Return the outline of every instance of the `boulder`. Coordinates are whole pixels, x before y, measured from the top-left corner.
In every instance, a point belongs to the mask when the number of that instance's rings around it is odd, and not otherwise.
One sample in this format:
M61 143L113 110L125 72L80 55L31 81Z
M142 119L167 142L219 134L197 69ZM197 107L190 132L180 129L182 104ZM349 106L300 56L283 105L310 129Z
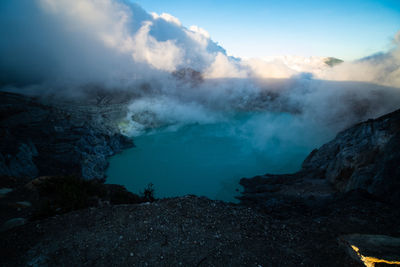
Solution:
M3 197L9 193L13 191L13 189L9 188L0 188L0 197Z
M6 231L13 228L23 225L28 221L24 218L14 218L9 220L4 223L1 229L1 231Z
M400 238L382 235L369 235L353 234L339 237L339 243L344 246L349 255L353 258L363 263L368 267L372 267L376 265L374 264L380 263L400 265Z

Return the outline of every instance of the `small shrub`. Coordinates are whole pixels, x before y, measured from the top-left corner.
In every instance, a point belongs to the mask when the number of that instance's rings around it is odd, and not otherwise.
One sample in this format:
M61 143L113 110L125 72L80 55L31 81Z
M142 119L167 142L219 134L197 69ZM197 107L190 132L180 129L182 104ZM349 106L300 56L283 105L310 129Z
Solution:
M143 195L144 200L148 202L153 202L155 200L154 193L155 189L154 188L154 184L151 183L150 182L144 190Z

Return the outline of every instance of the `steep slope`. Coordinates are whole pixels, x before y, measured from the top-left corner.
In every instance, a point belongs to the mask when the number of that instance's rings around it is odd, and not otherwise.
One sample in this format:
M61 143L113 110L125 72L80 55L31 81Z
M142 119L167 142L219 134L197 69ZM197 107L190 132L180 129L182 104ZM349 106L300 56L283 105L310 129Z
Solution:
M104 178L104 173L108 165L107 158L115 153L133 145L132 140L118 133L115 123L124 116L124 105L103 105L105 106L64 104L49 105L42 100L9 93L0 93L0 175L19 177L33 177L44 175L76 174L87 179L98 178Z
M272 175L268 174L250 179L242 179L240 183L244 186L245 190L241 198L244 201L268 202L277 197L288 197L304 199L311 198L328 199L339 193L344 193L356 190L362 190L382 200L394 203L399 203L400 197L400 110L391 113L376 119L363 122L339 133L334 140L311 152L302 165L302 169L297 173L285 175Z

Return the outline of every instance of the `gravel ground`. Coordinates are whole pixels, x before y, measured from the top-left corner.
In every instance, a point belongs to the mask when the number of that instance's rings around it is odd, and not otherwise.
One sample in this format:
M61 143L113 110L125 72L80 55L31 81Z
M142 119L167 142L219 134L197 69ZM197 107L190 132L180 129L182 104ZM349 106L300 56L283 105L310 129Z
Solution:
M323 210L302 210L295 208L267 214L256 208L226 203L193 196L165 199L150 203L111 206L81 210L39 221L35 221L0 234L1 240L1 266L362 266L346 255L337 242L338 235L357 232L361 233L400 234L400 227L393 223L393 218L399 218L398 210L392 214L381 203L363 202L359 206L347 205L349 200L336 201L336 206L327 207Z

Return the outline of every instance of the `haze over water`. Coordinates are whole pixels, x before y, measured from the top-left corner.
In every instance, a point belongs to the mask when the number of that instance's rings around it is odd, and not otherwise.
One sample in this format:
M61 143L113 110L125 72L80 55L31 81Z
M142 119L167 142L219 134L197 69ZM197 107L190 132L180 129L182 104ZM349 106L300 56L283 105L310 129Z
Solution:
M396 33L399 20L399 1L364 0L361 9L359 0L339 1L302 1L286 0L273 3L269 1L213 1L211 6L205 1L196 3L210 11L192 6L193 2L185 1L186 8L176 1L140 1L151 10L145 10L131 0L1 0L0 8L0 34L4 37L0 43L0 90L8 91L46 98L55 103L74 102L92 105L120 104L125 112L109 125L111 131L134 137L137 147L112 158L109 173L109 182L125 184L133 192L141 191L149 182L154 183L157 197L194 193L214 198L231 200L236 191L238 178L268 173L296 172L307 153L333 137L336 133L357 123L398 109L400 100L400 32ZM192 21L194 14L203 16L204 20ZM240 50L235 49L232 45L240 45ZM217 18L217 23L212 22L211 17ZM231 40L231 45L223 46Z
M234 202L240 190L239 180L243 177L249 177L266 173L288 173L297 171L300 167L303 160L310 151L332 136L326 135L321 135L320 130L308 125L296 124L294 116L284 113L241 113L226 121L206 124L191 124L178 127L166 127L149 132L134 138L136 147L125 151L111 158L107 182L125 185L132 192L139 193L150 183L154 183L156 197L171 197L192 194L222 200Z

